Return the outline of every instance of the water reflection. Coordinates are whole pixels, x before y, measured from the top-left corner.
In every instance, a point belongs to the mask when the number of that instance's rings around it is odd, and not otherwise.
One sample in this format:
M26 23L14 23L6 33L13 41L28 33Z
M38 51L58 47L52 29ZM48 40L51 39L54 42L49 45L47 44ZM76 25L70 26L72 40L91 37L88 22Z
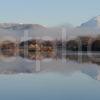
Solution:
M66 52L66 50L55 50L55 53L54 51L50 52L39 52L41 51L33 52L29 52L24 55L24 52L21 51L18 56L13 53L8 53L12 51L6 51L7 53L4 52L4 53L0 55L0 74L9 74L26 73L44 73L51 72L65 74L67 75L72 74L78 71L87 75L94 79L99 80L100 80L100 63L96 60L95 59L98 58L99 58L98 53L92 53L92 57L96 58L94 59L92 58L91 58L90 54L89 54L85 52Z

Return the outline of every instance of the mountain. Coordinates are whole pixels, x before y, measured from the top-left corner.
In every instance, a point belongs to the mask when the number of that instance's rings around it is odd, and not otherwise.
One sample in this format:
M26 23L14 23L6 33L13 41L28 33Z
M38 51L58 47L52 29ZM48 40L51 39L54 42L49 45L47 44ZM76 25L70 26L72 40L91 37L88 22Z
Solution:
M37 24L26 24L12 23L1 23L0 26L0 39L1 41L2 37L14 37L18 39L19 39L23 38L26 33L28 33L26 34L30 37L34 37L39 35L43 35L41 34L44 33L47 29L47 28L41 25Z
M95 35L97 35L95 36L100 35L100 16L97 16L93 18L86 22L82 24L78 27L71 27L70 25L66 25L54 27L47 27L37 24L30 24L14 23L0 23L0 42L2 39L2 37L6 37L4 36L10 37L8 36L18 38L19 40L23 40L26 33L27 33L28 36L28 38L26 37L28 40L29 38L29 37L34 38L40 38L40 37L44 38L51 37L53 39L60 38L61 40L62 36L62 35L65 31L66 33L66 35L71 38L78 36L88 35L90 36ZM63 33L63 31L64 27L65 29ZM64 34L63 38L65 36Z
M18 30L31 29L42 28L40 29L45 28L47 28L43 26L38 24L25 24L11 23L1 23L0 25L0 29L7 29Z
M42 25L36 24L26 24L12 23L0 23L0 41L2 41L2 39L7 39L4 37L11 37L16 39L19 40L24 41L22 40L27 40L31 38L40 38L40 37L44 39L48 37L52 38L53 39L61 37L61 32L62 32L61 28L55 27L50 28L52 27L46 27Z
M69 33L69 35L76 36L94 36L92 37L96 36L97 38L98 34L100 37L100 16L95 16L97 17L92 18L86 22L81 24L81 25L72 29Z
M80 25L82 26L79 27L87 28L85 27L90 28L97 28L98 29L99 28L100 30L100 16L97 16L93 18L86 22Z

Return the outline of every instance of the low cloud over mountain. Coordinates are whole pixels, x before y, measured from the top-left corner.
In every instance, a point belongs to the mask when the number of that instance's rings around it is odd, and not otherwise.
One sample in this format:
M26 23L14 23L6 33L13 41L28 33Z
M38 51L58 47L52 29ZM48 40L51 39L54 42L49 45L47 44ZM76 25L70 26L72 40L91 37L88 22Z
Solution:
M4 23L0 24L0 37L7 36L11 36L19 39L24 38L22 37L26 34L24 33L28 33L28 36L33 38L34 36L34 38L37 37L45 37L45 36L47 37L48 36L54 39L58 38L62 38L63 29L65 29L65 33L67 36L71 36L75 37L73 36L88 35L99 35L100 33L100 16L96 16L98 17L95 17L91 19L85 23L84 23L77 27L73 27L70 25L65 25L65 24L60 26L54 27L47 27L37 24L24 24Z

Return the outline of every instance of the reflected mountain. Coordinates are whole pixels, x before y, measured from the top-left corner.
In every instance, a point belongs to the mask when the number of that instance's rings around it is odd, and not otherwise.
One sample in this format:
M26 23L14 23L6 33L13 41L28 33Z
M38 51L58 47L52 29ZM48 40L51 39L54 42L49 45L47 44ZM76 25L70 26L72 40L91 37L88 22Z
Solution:
M1 50L0 55L0 74L9 74L28 73L45 73L50 72L59 73L67 75L74 73L78 71L79 71L93 78L93 79L100 80L100 61L99 44L99 40L94 42L93 41L92 50L93 51L89 52L87 50L87 40L90 38L84 38L84 40L81 36L81 40L83 40L82 45L82 50L78 50L78 45L76 40L72 40L65 42L64 40L63 42L60 40L53 41L45 40L35 40L35 39L22 42L21 43L19 42L14 43L10 41L4 41L0 46Z
M85 74L88 75L94 79L96 79L100 80L99 75L100 77L100 67L98 63L95 63L90 59L89 58L86 54L83 55L75 53L72 55L73 54L66 52L69 53L65 55L65 53L63 50L63 54L61 50L54 53L50 53L52 54L45 53L45 55L41 53L37 55L38 54L29 52L27 57L26 55L22 56L20 53L20 56L15 56L17 57L10 56L6 54L6 55L7 56L3 55L0 60L0 74L10 74L27 73L45 73L50 72L59 73L67 75L74 73L78 71L80 71ZM80 57L81 59L81 60L79 59ZM4 56L4 59L3 57Z

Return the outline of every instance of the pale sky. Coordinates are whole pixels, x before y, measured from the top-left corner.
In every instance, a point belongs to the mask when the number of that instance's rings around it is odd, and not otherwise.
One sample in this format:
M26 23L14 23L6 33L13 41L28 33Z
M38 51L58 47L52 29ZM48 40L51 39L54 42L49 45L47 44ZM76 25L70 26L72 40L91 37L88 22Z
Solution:
M61 24L69 23L74 25L75 26L79 25L84 22L92 18L93 17L100 15L100 0L0 0L0 22L3 23L9 22L24 23L28 23L39 24L44 25L53 26Z

